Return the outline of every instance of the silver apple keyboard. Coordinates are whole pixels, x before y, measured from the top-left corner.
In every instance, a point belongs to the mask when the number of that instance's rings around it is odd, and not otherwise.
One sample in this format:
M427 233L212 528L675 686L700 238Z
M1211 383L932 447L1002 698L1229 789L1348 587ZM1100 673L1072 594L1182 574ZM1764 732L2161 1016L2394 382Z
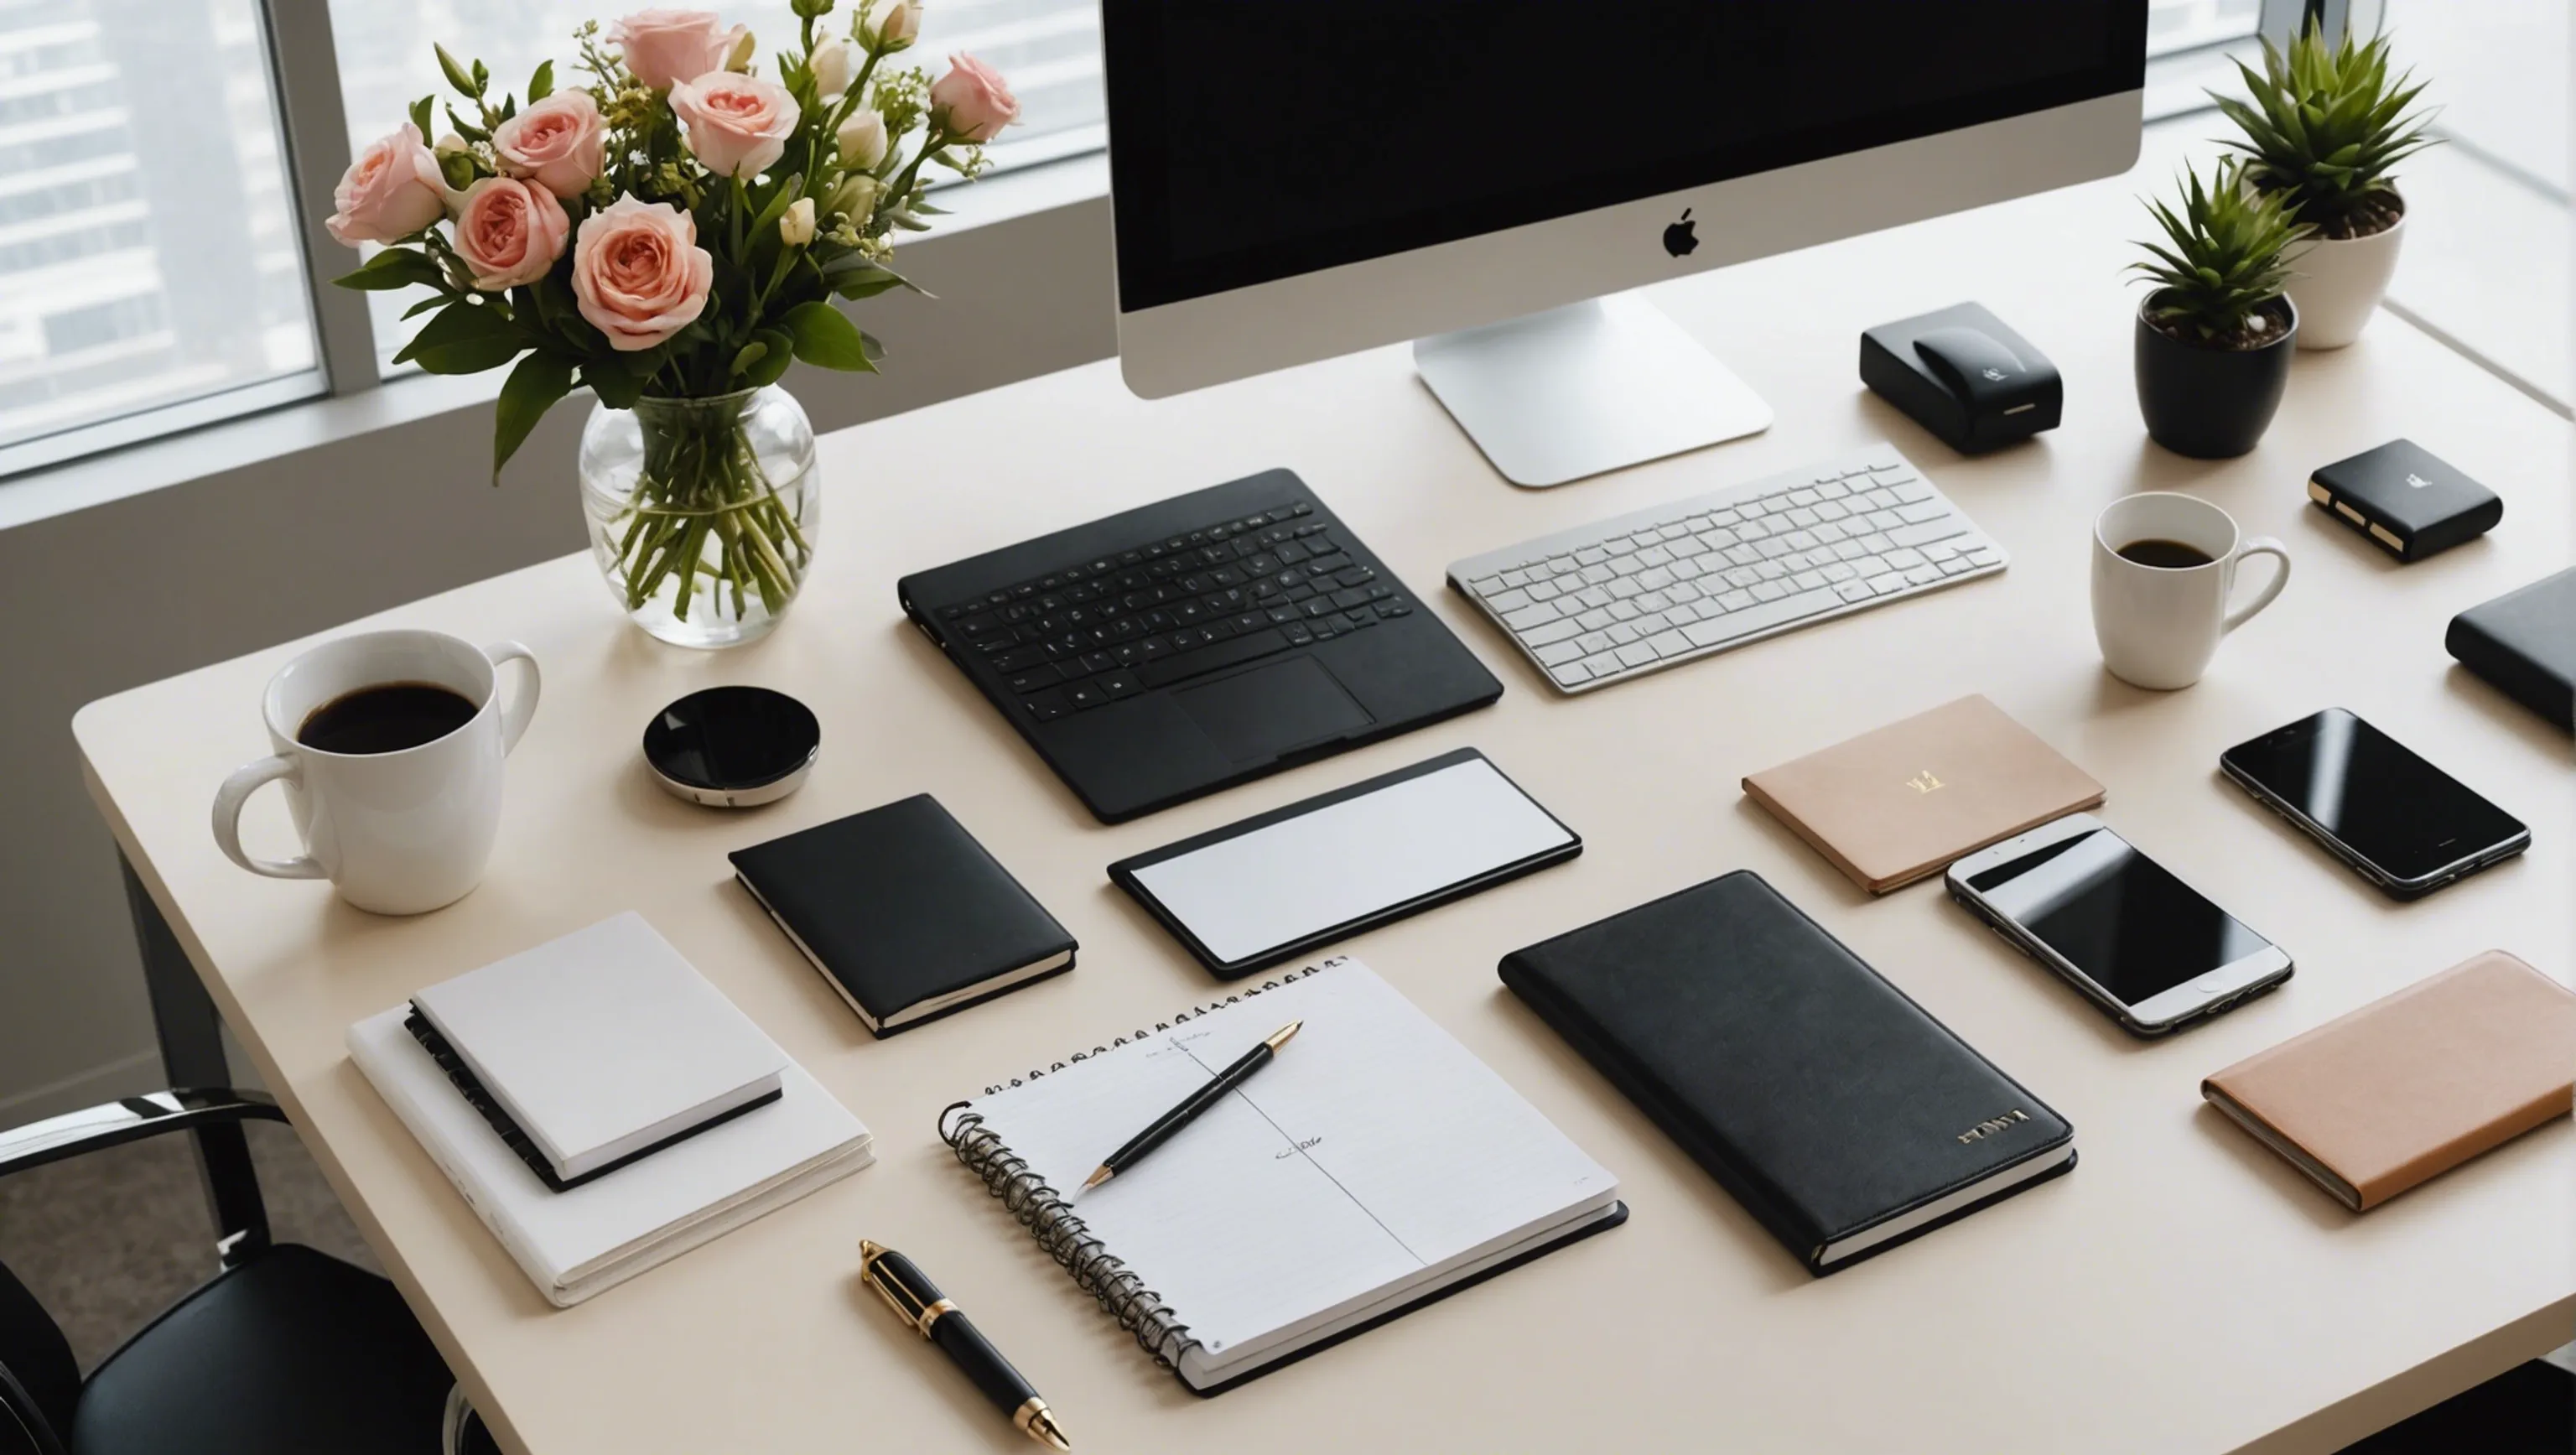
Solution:
M1892 446L1882 443L1818 464L1555 533L1455 562L1447 570L1450 584L1482 608L1562 692L1584 692L1831 618L1855 613L2005 569L2006 554Z

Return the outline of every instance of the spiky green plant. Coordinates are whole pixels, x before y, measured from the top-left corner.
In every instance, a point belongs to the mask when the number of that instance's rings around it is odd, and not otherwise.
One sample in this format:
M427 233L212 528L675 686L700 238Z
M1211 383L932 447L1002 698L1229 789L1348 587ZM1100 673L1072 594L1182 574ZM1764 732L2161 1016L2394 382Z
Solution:
M2195 170L2184 168L2179 210L2153 198L2146 203L2166 238L2140 244L2152 257L2129 265L2158 285L2145 307L2148 320L2177 335L2222 348L2253 348L2270 341L2279 326L2267 307L2280 296L2291 270L2282 256L2286 247L2310 234L2310 226L2291 219L2284 196L2244 185L2238 161L2222 157L2206 186Z
M2252 101L2212 95L2219 108L2245 135L2223 143L2245 154L2245 178L2255 187L2287 196L2292 213L2330 239L2365 236L2394 224L2401 208L2389 175L2397 162L2437 140L2425 135L2425 112L2408 110L2424 88L2408 72L2389 77L2389 40L2383 35L2359 44L2350 32L2330 46L2313 23L2282 52L2265 39L2262 72L2237 62Z

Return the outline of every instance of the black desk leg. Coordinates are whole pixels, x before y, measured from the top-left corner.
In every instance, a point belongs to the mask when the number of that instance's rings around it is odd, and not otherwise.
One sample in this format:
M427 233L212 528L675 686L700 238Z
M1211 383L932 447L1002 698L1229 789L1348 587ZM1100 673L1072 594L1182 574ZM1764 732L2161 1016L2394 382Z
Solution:
M185 953L132 867L120 857L131 915L134 922L167 1085L174 1088L221 1088L232 1082L220 1035L220 1017ZM271 1239L266 1214L242 1126L205 1127L194 1132L203 1184L218 1234L218 1250L223 1266L232 1266L265 1249Z

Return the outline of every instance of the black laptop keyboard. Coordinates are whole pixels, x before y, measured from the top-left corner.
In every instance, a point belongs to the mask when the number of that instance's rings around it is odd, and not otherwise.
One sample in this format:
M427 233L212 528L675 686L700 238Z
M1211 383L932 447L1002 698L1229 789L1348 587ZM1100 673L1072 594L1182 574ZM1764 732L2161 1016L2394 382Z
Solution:
M1145 691L1406 616L1414 609L1393 582L1349 554L1347 529L1318 515L1312 503L1296 502L1069 565L973 602L943 608L939 615L947 640L983 656L1035 721L1047 722Z

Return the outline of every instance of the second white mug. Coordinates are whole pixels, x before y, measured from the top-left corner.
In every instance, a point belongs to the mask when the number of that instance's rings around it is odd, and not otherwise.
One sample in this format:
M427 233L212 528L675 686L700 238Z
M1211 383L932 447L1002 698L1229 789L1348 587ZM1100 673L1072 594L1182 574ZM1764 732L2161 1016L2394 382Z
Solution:
M2106 666L2117 677L2139 687L2165 691L2191 686L2203 675L2222 637L2268 606L2286 586L2291 563L2281 542L2269 537L2244 538L2232 517L2218 506L2189 495L2151 491L2119 499L2098 515L2093 534L2091 592L2096 635ZM2253 555L2270 555L2278 563L2269 581L2251 601L2235 610L2229 608L2241 561Z

